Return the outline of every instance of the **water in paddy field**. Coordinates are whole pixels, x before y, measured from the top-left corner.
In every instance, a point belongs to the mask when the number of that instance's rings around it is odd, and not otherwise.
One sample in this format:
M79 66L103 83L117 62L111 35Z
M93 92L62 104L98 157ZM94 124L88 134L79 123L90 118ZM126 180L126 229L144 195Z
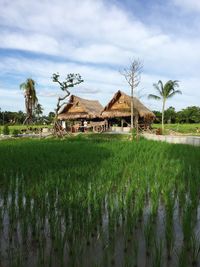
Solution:
M42 194L38 192L30 192L20 179L13 179L5 187L0 189L0 266L4 267L11 266L76 266L84 267L105 266L136 266L140 267L155 266L169 267L180 266L199 266L199 256L200 242L198 238L200 214L199 195L193 198L191 194L179 195L171 192L170 198L165 201L160 197L156 201L151 199L150 195L146 194L141 207L137 203L133 194L127 201L122 195L107 195L102 198L98 198L93 202L83 199L83 203L76 203L69 199L65 199L65 195L57 189Z

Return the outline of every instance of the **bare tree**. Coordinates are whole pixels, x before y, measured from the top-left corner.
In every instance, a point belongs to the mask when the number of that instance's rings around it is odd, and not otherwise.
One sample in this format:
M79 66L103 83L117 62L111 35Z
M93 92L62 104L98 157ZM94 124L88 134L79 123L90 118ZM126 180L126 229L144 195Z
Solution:
M62 97L58 97L57 105L55 111L55 123L54 127L56 131L59 129L59 126L57 122L58 115L59 111L63 105L68 104L65 102L63 102L66 98L70 96L71 92L70 94L69 88L74 87L74 86L79 84L83 82L84 80L82 79L80 74L76 74L72 73L68 74L65 80L62 83L59 79L60 76L59 73L53 73L52 78L53 82L57 82L60 86L61 90L65 92L65 95Z
M134 104L134 96L135 90L138 86L140 83L141 74L143 66L142 62L138 59L137 60L133 60L129 66L121 71L120 70L121 75L123 75L128 83L131 89L131 128L132 130L135 125L136 129L138 128L138 123L139 115L137 110L135 109ZM134 113L135 115L135 121L134 118Z

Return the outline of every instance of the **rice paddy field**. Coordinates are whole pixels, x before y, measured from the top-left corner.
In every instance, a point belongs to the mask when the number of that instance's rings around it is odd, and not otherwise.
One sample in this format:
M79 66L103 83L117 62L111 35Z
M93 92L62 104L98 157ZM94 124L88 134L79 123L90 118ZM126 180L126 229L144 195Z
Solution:
M181 124L175 123L177 124L165 124L165 134L167 134L171 131L172 131L183 134L195 135L200 136L200 125L199 123L193 124ZM153 129L161 128L161 124L153 124Z
M54 266L93 267L126 266L135 267L200 266L200 148L183 145L177 145L144 140L137 142L109 138L105 139L93 136L92 138L77 137L60 140L37 140L33 139L4 141L0 141L0 266Z

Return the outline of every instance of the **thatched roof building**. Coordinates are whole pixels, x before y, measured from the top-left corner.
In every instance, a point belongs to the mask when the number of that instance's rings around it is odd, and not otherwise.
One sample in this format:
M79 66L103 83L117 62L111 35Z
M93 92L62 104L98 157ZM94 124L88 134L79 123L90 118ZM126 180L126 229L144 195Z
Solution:
M105 118L109 118L126 117L130 117L131 115L131 97L123 92L119 90L103 110L102 113L102 117ZM135 97L133 99L134 112L138 112L140 118L142 118L145 120L152 120L155 118L155 114L152 112L146 107Z
M69 102L63 109L59 114L58 117L59 120L69 120L88 119L92 119L101 117L101 115L100 115L103 109L103 106L98 102L100 101L93 100L89 100L78 97L74 95L71 95Z

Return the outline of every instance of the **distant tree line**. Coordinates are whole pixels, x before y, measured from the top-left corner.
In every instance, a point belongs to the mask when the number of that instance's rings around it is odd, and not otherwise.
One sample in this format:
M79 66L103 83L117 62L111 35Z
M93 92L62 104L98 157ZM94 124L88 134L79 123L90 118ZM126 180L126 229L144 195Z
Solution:
M164 123L200 123L200 107L196 106L190 106L185 108L180 111L176 111L174 107L169 107L169 108L165 110L165 114ZM24 121L26 117L26 113L25 113L21 111L16 112L6 111L0 111L0 125L7 124L23 124ZM35 123L38 124L49 124L53 123L55 117L55 113L50 111L48 115L36 114L33 115ZM153 111L156 116L155 124L156 123L161 123L162 119L162 112L158 111Z
M10 125L23 124L23 123L27 116L27 114L22 111L15 112L7 111L0 111L0 125L4 125L8 124ZM55 113L54 112L50 112L48 115L44 115L36 110L36 111L33 115L34 123L37 124L50 124L53 122L55 115Z
M185 108L180 111L176 111L174 107L170 107L167 109L165 111L164 123L200 123L200 107L196 106L190 106ZM159 111L153 111L156 116L155 124L156 123L161 123L162 119L162 113Z

